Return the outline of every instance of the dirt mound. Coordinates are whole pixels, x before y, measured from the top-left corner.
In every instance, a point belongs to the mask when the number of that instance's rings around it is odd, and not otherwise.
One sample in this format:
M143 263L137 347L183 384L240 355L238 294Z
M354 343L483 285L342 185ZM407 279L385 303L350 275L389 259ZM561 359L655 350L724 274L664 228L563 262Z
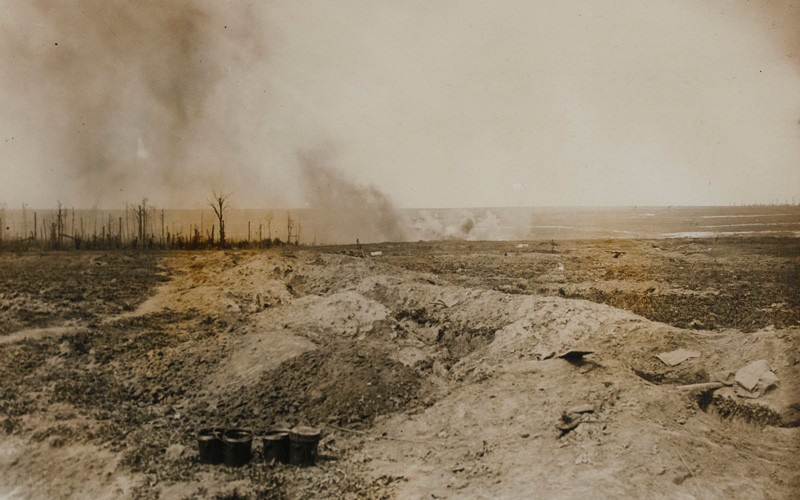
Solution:
M356 337L371 329L374 322L386 319L389 311L385 306L354 291L344 291L325 296L310 295L299 298L284 307L267 310L254 319L260 328L271 330L281 329L301 335L313 340L324 339L331 336L342 337Z
M635 253L659 253L629 245L617 258L600 252L586 268L574 267L586 254L507 257L464 250L472 270L455 261L448 279L392 267L383 258L358 258L301 251L175 253L165 258L175 277L144 306L121 317L112 307L83 329L0 345L0 423L8 438L0 442L0 474L28 491L34 483L14 468L18 462L39 481L66 456L80 464L52 476L65 483L47 492L91 493L80 480L80 472L99 471L94 450L102 450L112 474L93 477L120 496L180 498L249 495L336 498L393 494L402 497L526 496L534 483L542 496L556 497L604 494L611 496L780 497L800 486L790 471L798 429L778 426L796 423L800 357L798 328L716 332L679 329L603 304L561 297L524 294L534 279L521 278L527 271L566 288L576 278L594 280L592 267L608 260L614 287L628 284L643 293L658 282L623 264ZM259 458L242 470L198 464L195 432L207 426L249 427L259 434L277 422L326 426L320 466L303 470L266 464ZM744 400L736 393L702 400L676 385L706 381L756 360L765 360L780 382L755 398ZM678 348L698 353L672 367L655 356ZM577 347L594 351L582 362L560 360L556 354ZM691 290L688 282L680 285L682 296L717 296L707 290ZM711 266L711 258L692 254L684 260ZM78 256L78 266L110 267ZM418 253L412 258L427 263L430 256ZM516 277L502 274L509 265ZM75 310L91 306L78 301Z
M703 240L655 240L563 241L525 246L523 250L510 242L409 244L384 250L383 260L411 270L431 273L442 281L467 287L484 288L513 293L526 293L584 299L628 310L649 319L682 328L707 329L734 328L751 332L773 324L777 329L800 325L800 296L795 292L800 278L800 262L797 258L800 242L797 238L728 238Z
M291 302L293 296L284 279L292 273L292 266L282 262L274 253L230 252L218 252L200 255L184 252L173 254L164 259L166 265L175 270L172 281L159 289L159 293L146 302L137 310L137 314L146 314L167 308L178 311L192 311L214 317L225 314L248 313Z
M267 422L284 420L293 424L302 422L316 425L324 422L347 424L370 422L376 416L405 409L419 403L423 383L417 371L389 358L387 348L366 343L342 340L329 343L284 362L275 369L268 372L254 385L221 396L216 406L219 412L226 410L240 424L254 424L262 428Z

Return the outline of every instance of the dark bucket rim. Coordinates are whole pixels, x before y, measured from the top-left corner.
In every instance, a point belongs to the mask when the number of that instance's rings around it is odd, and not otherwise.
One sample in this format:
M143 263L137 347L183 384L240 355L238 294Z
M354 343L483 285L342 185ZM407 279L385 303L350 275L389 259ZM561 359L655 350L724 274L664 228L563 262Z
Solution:
M223 441L229 443L242 443L251 442L254 436L252 431L247 429L227 429L222 436Z
M291 430L290 434L293 438L306 439L320 439L322 433L320 429L312 427L306 426L298 426Z
M205 441L222 440L222 435L226 432L224 428L218 427L210 427L208 428L203 428L197 432L197 439L200 441Z
M288 440L290 439L290 433L286 431L276 431L268 431L262 436L262 440L265 441L278 442Z

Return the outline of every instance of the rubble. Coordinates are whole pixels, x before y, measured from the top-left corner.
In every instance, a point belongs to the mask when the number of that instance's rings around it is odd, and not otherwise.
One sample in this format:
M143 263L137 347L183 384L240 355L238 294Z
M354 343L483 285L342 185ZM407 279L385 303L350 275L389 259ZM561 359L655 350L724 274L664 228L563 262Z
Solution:
M557 358L564 359L571 362L575 362L580 361L586 356L594 353L594 350L578 349L572 349L564 351L556 356Z
M700 352L696 351L681 348L668 352L662 353L656 356L661 361L668 366L676 366L689 359L700 357Z
M735 380L738 385L736 389L737 394L750 398L755 398L759 397L779 382L777 375L772 372L768 361L763 359L751 362L738 370L735 375Z

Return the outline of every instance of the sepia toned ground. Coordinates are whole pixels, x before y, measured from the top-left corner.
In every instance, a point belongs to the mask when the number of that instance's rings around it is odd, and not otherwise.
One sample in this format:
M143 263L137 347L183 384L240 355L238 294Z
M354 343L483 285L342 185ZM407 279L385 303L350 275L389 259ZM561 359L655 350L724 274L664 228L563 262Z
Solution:
M573 498L577 497L794 498L800 493L800 389L800 240L793 238L724 238L704 239L413 243L258 251L54 253L0 256L0 498ZM324 432L319 466L305 469L265 463L257 454L251 465L238 469L198 464L195 431L212 426L251 428L258 436L275 424L319 426ZM728 386L708 394L679 387L708 381L764 358L779 379L778 385L757 399L744 398ZM701 355L669 368L655 356L681 347ZM594 351L582 361L567 361L556 356L573 348ZM569 408L588 408L574 428L564 431Z

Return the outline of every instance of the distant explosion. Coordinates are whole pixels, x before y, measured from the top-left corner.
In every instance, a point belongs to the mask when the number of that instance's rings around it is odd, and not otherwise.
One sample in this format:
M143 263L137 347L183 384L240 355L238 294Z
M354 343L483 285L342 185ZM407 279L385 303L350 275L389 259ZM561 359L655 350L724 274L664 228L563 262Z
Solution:
M428 241L433 240L468 240L472 241L487 240L505 240L499 219L492 211L481 211L477 214L465 209L457 214L458 222L442 221L443 217L439 216L428 211L422 211L412 222L413 231L416 239Z
M402 241L406 239L402 219L391 201L383 192L372 186L362 186L350 181L330 164L332 154L322 151L303 153L299 155L302 182L307 201L313 211L315 236L322 241L333 243L352 243L358 240L362 242L391 241Z

